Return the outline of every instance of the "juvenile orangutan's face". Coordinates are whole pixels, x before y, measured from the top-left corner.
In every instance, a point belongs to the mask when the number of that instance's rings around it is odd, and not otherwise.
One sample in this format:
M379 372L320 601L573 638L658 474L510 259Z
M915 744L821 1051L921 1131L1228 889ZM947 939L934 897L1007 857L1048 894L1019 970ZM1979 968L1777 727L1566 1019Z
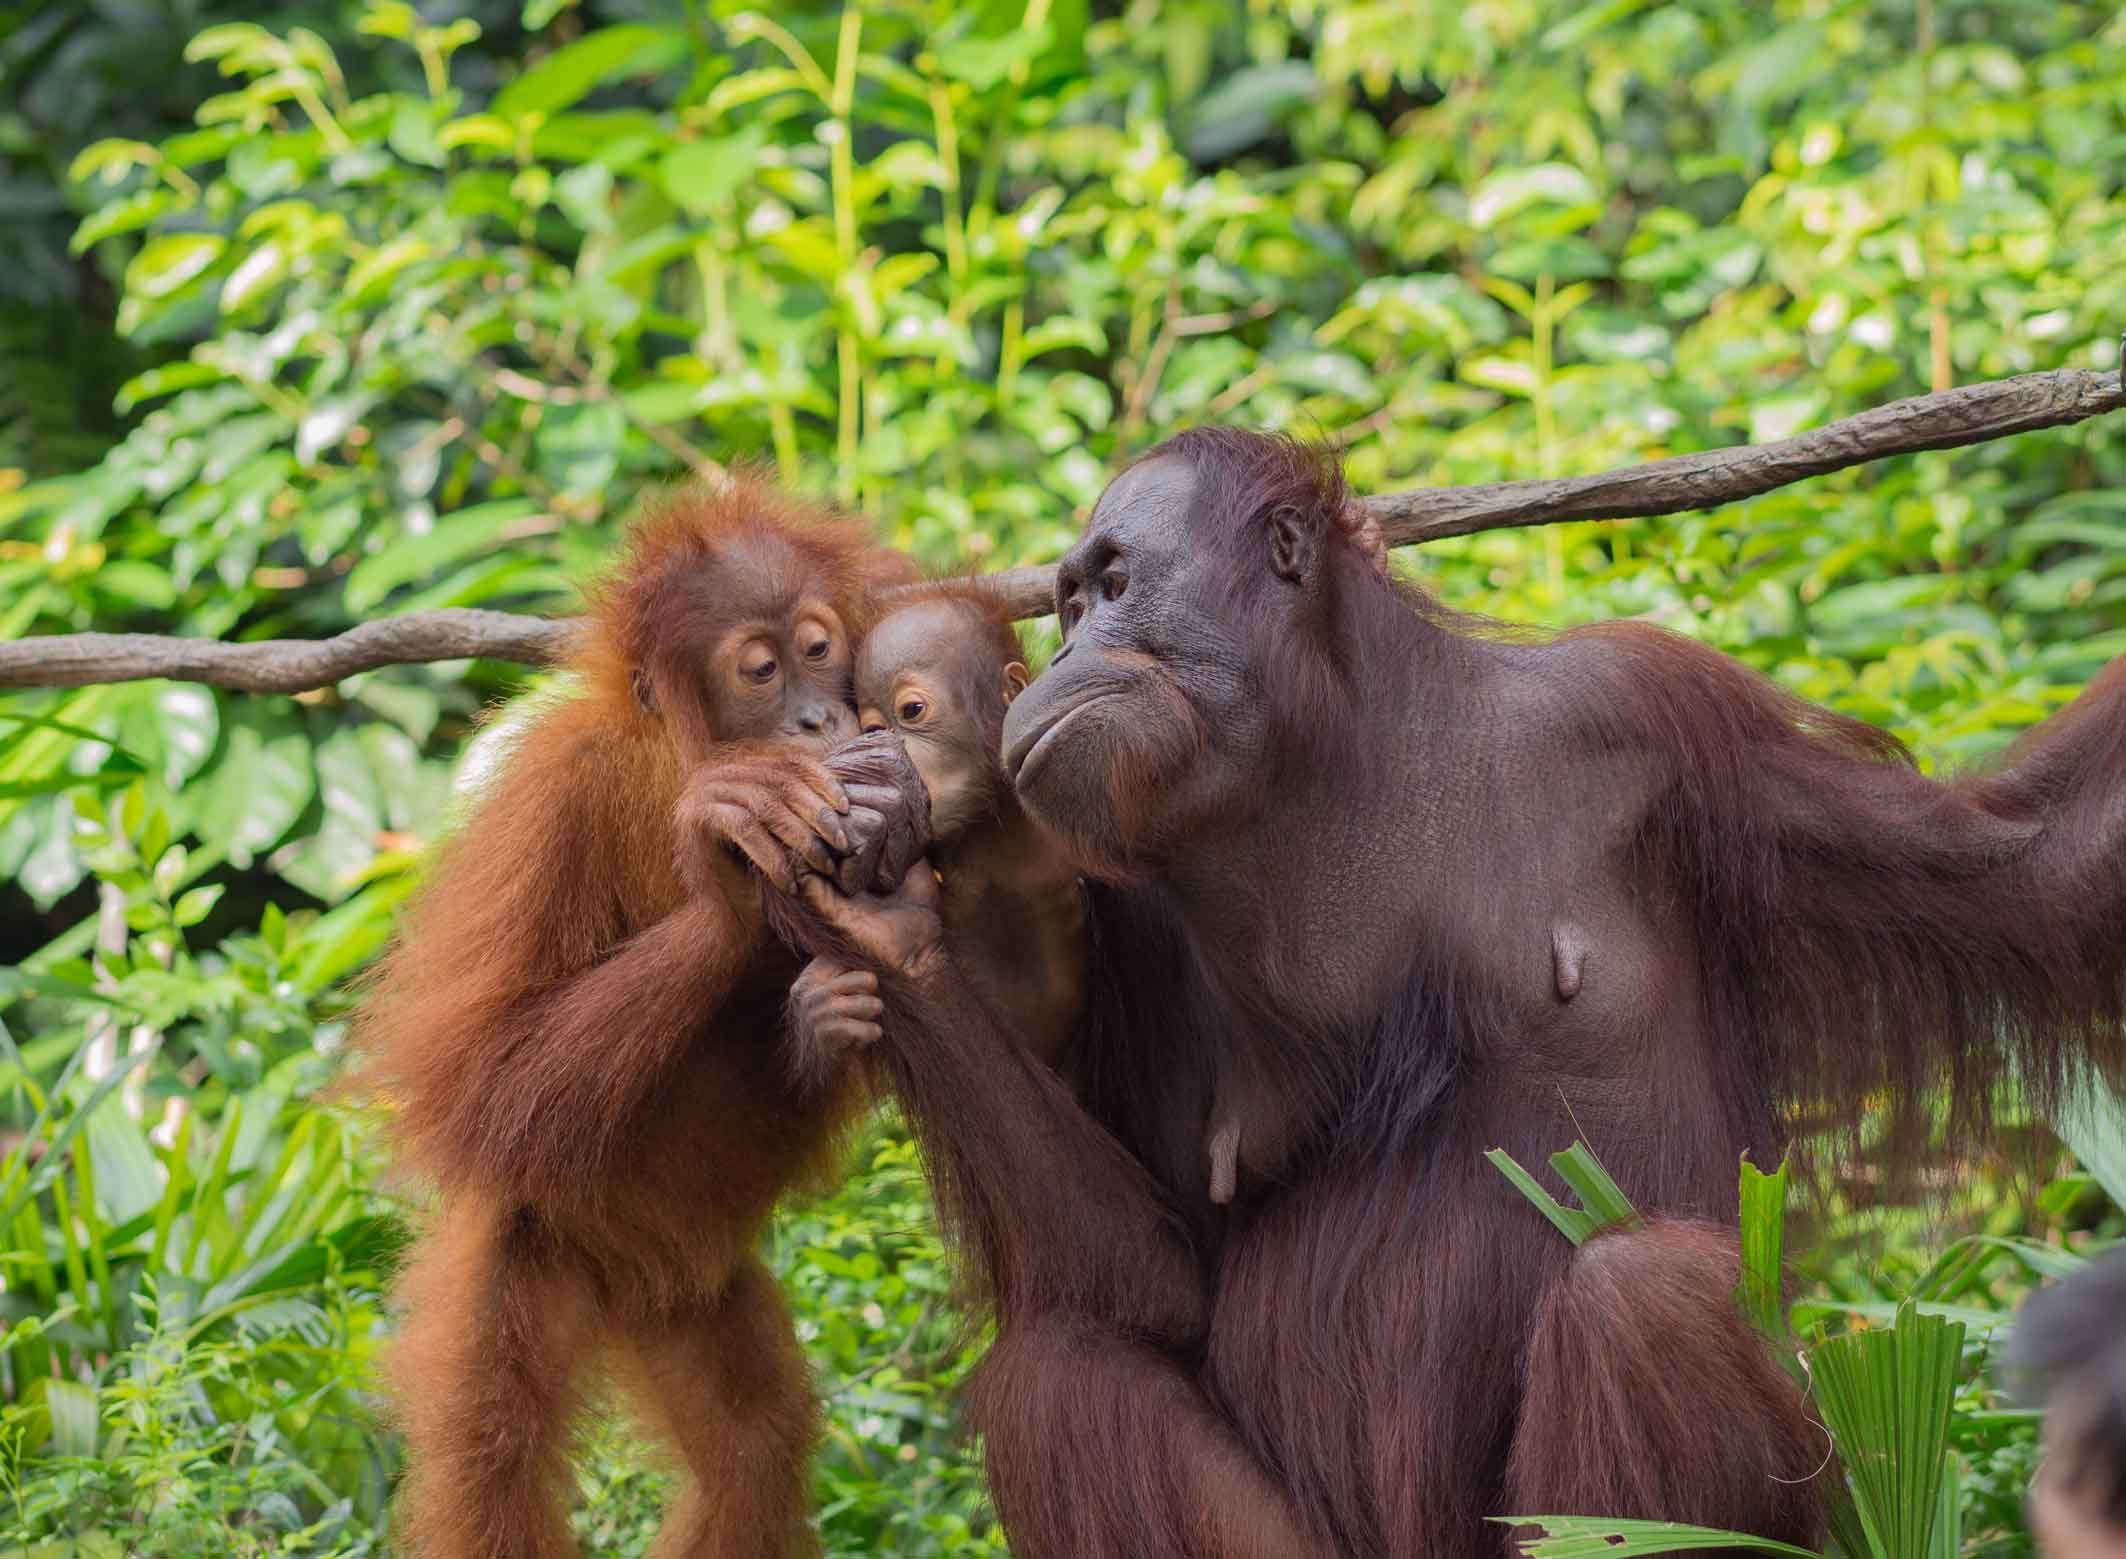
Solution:
M856 693L862 729L896 731L930 795L932 839L948 846L976 820L993 814L1006 784L997 752L1007 703L1026 685L1026 668L1016 661L999 667L989 638L969 609L948 601L928 601L890 614L863 639L857 659Z

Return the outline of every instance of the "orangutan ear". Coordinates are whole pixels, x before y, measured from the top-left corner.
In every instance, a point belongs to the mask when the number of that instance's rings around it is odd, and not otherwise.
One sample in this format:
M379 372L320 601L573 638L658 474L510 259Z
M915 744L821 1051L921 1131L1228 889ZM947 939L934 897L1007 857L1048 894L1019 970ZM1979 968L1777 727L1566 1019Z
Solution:
M631 677L631 688L639 706L645 713L657 714L657 701L651 676L646 668L636 668Z
M1004 701L1007 706L1029 685L1030 678L1026 667L1022 662L1014 661L1007 664L1003 670L1003 687Z
M1294 583L1304 583L1312 572L1316 555L1319 525L1319 519L1300 505L1280 504L1268 511L1264 519L1269 533L1272 569L1280 577Z

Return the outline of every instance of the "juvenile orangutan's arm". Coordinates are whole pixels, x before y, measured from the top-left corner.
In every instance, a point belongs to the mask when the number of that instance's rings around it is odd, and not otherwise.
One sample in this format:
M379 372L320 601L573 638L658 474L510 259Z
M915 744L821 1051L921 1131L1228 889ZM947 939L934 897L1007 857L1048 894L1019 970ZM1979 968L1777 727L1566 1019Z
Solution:
M525 733L434 867L370 990L357 1033L371 1084L395 1103L400 1134L416 1165L446 1184L473 1181L507 1196L534 1200L584 1185L627 1148L645 1106L692 1044L715 1031L716 1016L762 941L752 884L735 861L704 848L700 891L684 899L673 880L672 780L647 741L629 745L566 704Z
M803 904L822 941L839 944L843 960L873 966L884 1006L882 1060L928 1158L940 1211L1004 1320L1027 1311L1070 1311L1139 1336L1182 1345L1200 1338L1204 1323L1204 1278L1184 1229L1143 1165L1088 1113L1055 1074L1002 1031L945 953L937 930L935 877L919 866L894 894L845 897L815 878L802 882Z

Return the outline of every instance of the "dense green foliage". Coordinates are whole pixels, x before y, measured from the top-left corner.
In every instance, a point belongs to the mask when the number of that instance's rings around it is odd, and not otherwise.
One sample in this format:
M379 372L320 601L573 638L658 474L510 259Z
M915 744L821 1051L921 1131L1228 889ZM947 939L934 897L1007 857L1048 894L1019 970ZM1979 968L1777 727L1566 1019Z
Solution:
M235 638L323 634L379 614L449 603L564 611L645 489L716 461L759 460L793 484L861 505L895 543L983 566L1053 556L1115 461L1183 423L1217 417L1337 436L1363 489L1572 472L1797 430L1903 393L2033 368L2116 364L2126 288L2126 21L2114 7L2046 0L1499 0L1476 8L1430 0L872 0L746 10L732 0L326 0L14 3L0 25L0 638L93 627ZM294 701L149 683L0 699L0 1554L375 1552L396 1454L365 1390L402 1189L382 1184L368 1125L325 1096L355 974L390 930L483 706L521 687L518 667L458 664L379 671ZM2126 433L2115 420L1822 479L1713 515L1474 538L1406 562L1457 605L1536 625L1639 614L1697 634L1951 762L1979 756L2060 703L2126 643ZM847 1187L785 1219L776 1244L832 1407L820 1507L836 1552L973 1553L997 1547L948 1399L967 1358L907 1144L884 1124L859 1147ZM1943 1211L1841 1213L1814 1265L1816 1316L1884 1318L1905 1293L1954 1307L1973 1341L1954 1425L1968 1544L2016 1553L2033 1433L1982 1369L1983 1339L2029 1277L2119 1222L2084 1176L2008 1178L1955 1175L1948 1213L1987 1241L1941 1250ZM581 1530L596 1553L638 1552L661 1481L613 1428L585 1473Z

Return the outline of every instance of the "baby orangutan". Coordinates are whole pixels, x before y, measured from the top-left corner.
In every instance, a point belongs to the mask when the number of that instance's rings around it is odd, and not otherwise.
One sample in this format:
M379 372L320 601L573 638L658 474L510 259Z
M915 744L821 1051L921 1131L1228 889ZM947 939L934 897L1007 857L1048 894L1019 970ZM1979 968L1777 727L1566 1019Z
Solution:
M934 583L878 622L859 647L854 679L860 720L865 732L895 731L929 793L932 860L941 880L940 909L946 946L977 996L1004 1029L1044 1062L1058 1066L1081 1004L1085 947L1076 870L1022 813L1000 758L1002 720L1010 701L1027 685L1028 674L1009 614L984 587L969 580ZM821 956L809 962L790 991L792 1068L803 1084L838 1075L847 1055L881 1038L876 977Z
M1009 612L976 580L935 583L881 620L859 646L854 681L862 730L896 732L930 796L932 863L940 875L940 911L947 947L959 971L1002 1027L1038 1058L1069 1076L1065 1048L1081 1007L1085 952L1083 915L1075 867L1022 811L1000 758L1004 712L1029 679ZM790 992L792 1062L801 1084L839 1074L847 1057L881 1038L876 977L823 956L807 964ZM1253 1185L1272 1179L1300 1133L1270 1090L1241 1075L1221 1075L1216 1083L1206 1130L1208 1196L1219 1206L1233 1202L1243 1176Z

